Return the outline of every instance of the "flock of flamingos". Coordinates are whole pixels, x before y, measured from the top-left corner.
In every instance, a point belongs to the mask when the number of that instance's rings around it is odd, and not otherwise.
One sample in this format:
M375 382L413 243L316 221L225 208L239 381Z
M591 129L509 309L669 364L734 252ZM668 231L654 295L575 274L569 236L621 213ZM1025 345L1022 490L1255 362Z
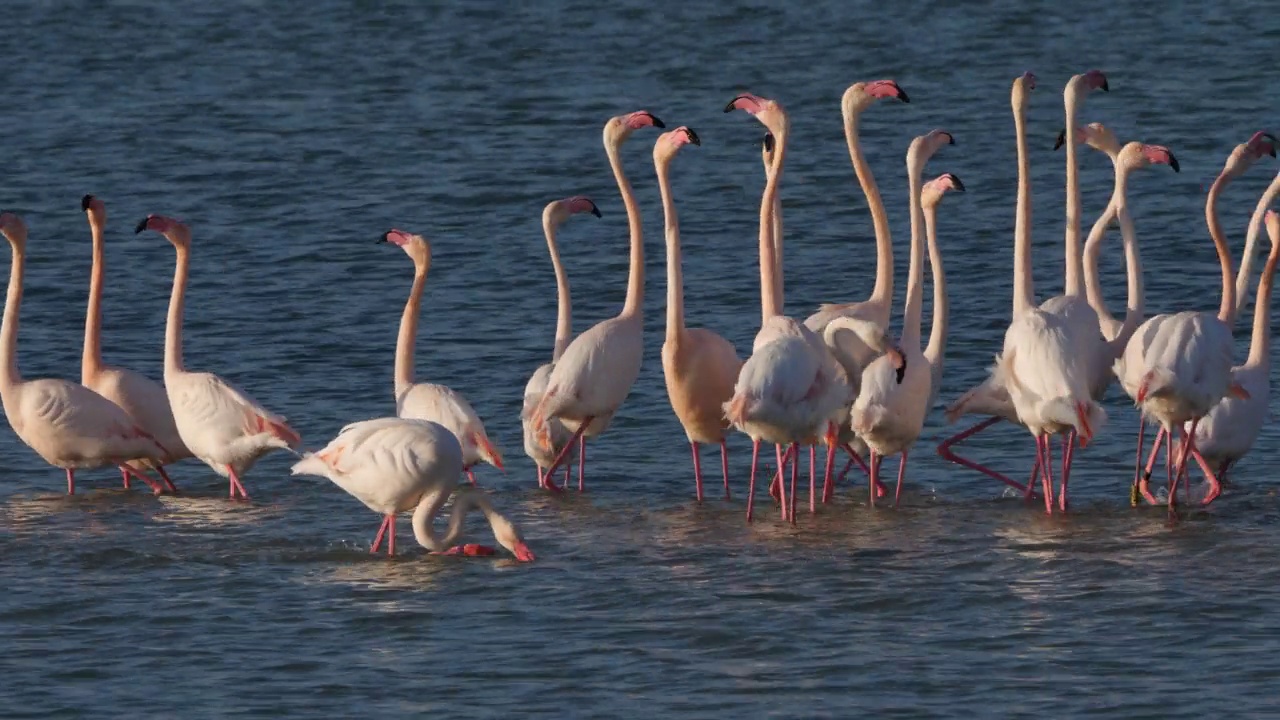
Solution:
M987 419L940 444L940 455L1011 485L1031 500L1040 490L1047 512L1066 511L1072 457L1105 423L1100 400L1114 377L1141 409L1132 499L1157 504L1148 484L1160 447L1166 447L1167 505L1175 508L1181 483L1190 499L1189 461L1199 464L1208 484L1199 502L1207 505L1221 493L1220 478L1251 447L1266 415L1269 390L1269 299L1280 246L1280 216L1268 209L1280 190L1279 175L1255 206L1238 277L1216 213L1221 190L1265 154L1275 158L1277 139L1261 131L1232 150L1206 197L1205 217L1222 269L1222 298L1218 312L1187 311L1144 318L1142 269L1125 193L1133 171L1156 164L1180 168L1168 148L1136 142L1121 145L1101 123L1078 125L1077 109L1089 92L1108 89L1106 77L1096 70L1071 77L1064 90L1067 187L1065 292L1037 304L1031 278L1029 166L1024 111L1037 79L1029 72L1013 80L1012 99L1018 161L1012 316L989 378L947 407L948 420L974 414ZM668 283L663 368L671 405L692 446L696 495L704 497L699 445L719 444L726 499L730 493L725 439L732 427L754 442L746 519L752 519L760 444L774 444L776 465L769 487L787 521L795 523L800 448L809 447L809 511L832 497L835 455L843 452L867 471L871 504L887 492L879 477L882 458L899 454L896 505L908 456L941 386L947 328L947 292L936 232L936 209L945 193L965 188L950 172L923 182L927 160L955 140L939 129L913 139L906 155L911 235L907 291L899 338L888 333L894 277L893 250L885 209L859 142L858 117L881 99L909 100L894 80L854 83L842 97L848 152L872 214L878 271L869 300L823 306L802 322L783 315L782 223L778 196L789 136L789 117L779 102L743 93L724 109L745 111L767 127L762 156L767 178L760 208L761 326L745 363L728 341L710 330L685 327L679 229L669 181L669 165L683 146L700 143L694 130L681 126L658 136L653 152L665 219ZM163 385L128 369L102 364L100 343L105 207L89 194L82 199L94 242L81 381L21 379L15 358L27 231L18 215L0 213L0 228L14 253L0 337L0 391L6 417L17 435L49 464L66 470L68 493L74 493L76 469L119 467L126 487L136 478L158 494L177 490L164 466L194 456L228 479L230 498L248 498L240 479L261 456L277 448L295 452L302 440L285 422L218 375L184 368L181 330L192 232L176 219L150 214L135 230L161 233L176 249L176 267L166 326ZM326 477L384 517L370 552L395 552L395 517L412 510L415 539L433 553L477 555L495 552L482 545L456 545L471 507L484 512L499 543L522 562L535 558L518 531L474 485L471 467L481 461L502 468L502 457L464 396L443 385L413 382L413 355L421 297L432 257L425 238L393 228L380 239L402 249L415 264L414 280L400 325L394 374L395 416L350 423L323 450L302 454L292 473ZM625 305L617 315L572 338L568 282L556 245L556 230L571 215L600 211L581 195L549 203L542 218L560 296L553 352L527 383L522 414L525 451L537 463L539 487L561 493L575 457L582 490L586 439L604 432L639 374L643 352L644 249L638 205L620 163L620 147L637 129L666 126L648 111L614 117L604 126L604 146L629 217L630 266ZM954 453L954 444L1002 420L1026 426L1037 449L1030 478L1023 484ZM1076 148L1081 143L1107 154L1115 165L1114 195L1082 246ZM1128 298L1124 319L1113 318L1102 297L1097 264L1107 229L1118 220L1126 258ZM1245 364L1233 367L1232 326L1247 297L1255 241L1264 225L1272 245L1258 288L1250 353ZM933 280L933 319L927 346L920 348L925 245ZM1052 435L1063 436L1059 485L1054 489ZM443 537L432 523L451 497L455 507ZM1143 430L1148 419L1161 427L1144 462ZM823 487L818 493L815 449L826 449Z

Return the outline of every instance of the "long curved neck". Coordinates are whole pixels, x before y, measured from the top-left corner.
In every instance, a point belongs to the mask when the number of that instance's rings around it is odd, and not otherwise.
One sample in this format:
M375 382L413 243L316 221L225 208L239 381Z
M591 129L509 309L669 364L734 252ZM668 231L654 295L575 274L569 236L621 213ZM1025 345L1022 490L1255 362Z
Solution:
M847 114L845 121L845 135L851 160L870 212L875 233L877 267L874 287L868 301L883 306L887 314L893 295L893 255L891 235L887 215L872 171L861 149L859 133L860 119L859 114Z
M901 341L902 347L918 351L920 347L923 297L922 278L923 254L924 215L921 205L921 178L923 162L912 151L907 158L911 236L910 257L908 271L908 282L906 294Z
M1215 180L1208 193L1205 208L1206 222L1217 252L1221 268L1222 278L1222 296L1218 316L1220 320L1230 327L1234 324L1236 313L1235 287L1232 269L1232 259L1217 216L1217 203L1222 190L1233 179L1229 173L1223 172Z
M557 289L557 322L554 342L553 361L558 361L570 342L572 331L572 315L570 289L566 271L562 263L557 244L555 223L548 218L544 218L544 233L546 237L556 279ZM410 375L412 371L412 362L410 362Z
M415 538L420 545L434 552L441 552L453 546L463 535L466 516L474 508L480 509L492 527L498 521L505 519L496 511L483 493L470 487L458 486L450 493L442 489L438 489L423 496L416 508L412 517L412 525ZM441 537L434 531L433 522L435 517L443 507L451 494L455 499L445 535Z
M623 311L620 316L639 316L642 311L644 288L644 248L639 208L631 187L623 171L620 159L618 142L606 144L606 152L623 200L627 215L630 237L630 265L628 283Z
M3 317L0 321L0 392L7 406L10 402L10 391L22 382L17 363L16 347L25 263L25 251L15 245L13 249L9 283Z
M1237 272L1235 284L1236 296L1236 308L1237 318L1242 311L1247 298L1257 240L1261 231L1266 212L1280 192L1280 175L1278 175L1259 200L1251 217L1247 230L1245 246L1240 267Z
M937 205L925 207L924 214L930 264L932 269L933 297L932 321L930 337L924 355L934 370L935 377L940 373L945 351L949 320L949 302L947 294L946 279L936 235Z
M430 265L428 261L420 264L415 261L415 273L409 296L403 312L398 336L394 370L394 390L397 398L414 383L414 356L421 298Z
M1145 306L1143 271L1139 248L1131 216L1126 205L1122 203L1117 211L1124 245L1127 279L1127 287L1128 299L1125 317L1118 330L1113 342L1113 349L1117 358L1133 334L1144 320Z
M774 200L771 212L771 222L772 242L775 271L775 280L778 293L780 297L785 297L784 246L782 211L782 206L779 193ZM784 304L780 302L777 312L784 313Z
M1065 242L1065 275L1064 294L1077 297L1082 295L1082 267L1080 225L1080 196L1078 182L1078 160L1076 150L1076 120L1077 114L1075 94L1068 89L1064 102L1066 116L1065 139L1066 163L1066 219Z
M1247 364L1259 367L1269 367L1269 355L1270 335L1269 328L1270 306L1274 276L1280 252L1273 248L1264 267L1259 283L1253 321L1251 343Z
M665 236L667 255L667 319L666 336L668 340L678 340L684 330L682 259L678 219L671 192L669 176L669 159L655 162L655 167L664 214Z
M82 357L82 384L88 384L101 369L101 328L102 320L101 301L103 281L105 270L105 254L101 225L94 221L91 225L92 243L92 264Z
M1026 105L1024 96L1014 101L1014 114L1018 167L1018 178L1014 238L1013 315L1017 316L1034 306L1034 291L1031 260L1031 200L1029 158L1026 134Z
M1102 214L1094 224L1084 244L1083 257L1084 285L1087 301L1097 314L1104 337L1112 339L1119 333L1120 321L1116 320L1107 307L1102 291L1100 273L1098 265L1102 246L1111 223L1115 221L1118 213L1118 204L1123 205L1122 179L1120 168L1117 164L1115 170L1113 194ZM1126 253L1128 243L1126 238Z
M189 265L189 248L177 244L175 270L166 326L164 360L164 375L183 371L183 324L185 297Z
M759 245L760 263L762 322L767 322L770 318L781 315L784 302L782 288L778 280L778 265L780 254L775 251L774 223L773 218L786 151L788 130L784 128L781 132L774 132L775 146L772 167L768 173L761 203Z

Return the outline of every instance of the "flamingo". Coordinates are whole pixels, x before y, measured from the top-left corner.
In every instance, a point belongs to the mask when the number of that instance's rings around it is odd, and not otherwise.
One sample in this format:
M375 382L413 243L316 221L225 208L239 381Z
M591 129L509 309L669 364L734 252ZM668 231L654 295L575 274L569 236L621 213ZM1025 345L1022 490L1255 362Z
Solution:
M170 406L180 437L191 453L229 482L229 498L249 499L240 479L262 456L275 449L293 450L302 439L287 423L286 418L268 411L238 388L213 373L187 371L184 366L182 348L183 316L190 255L191 232L187 225L173 218L152 214L138 223L134 233L150 230L161 234L174 246L176 254L175 270L166 327L164 359L164 382Z
M83 385L60 379L23 380L17 364L17 338L25 265L27 226L18 215L0 212L0 232L8 241L12 250L11 270L0 334L0 397L7 420L19 438L49 464L66 471L68 496L75 493L75 470L115 466L147 482L158 495L161 488L140 472L131 469L124 463L141 459L154 461L167 456L169 451L118 406Z
M556 229L571 215L587 212L601 218L601 212L590 199L583 196L576 196L550 202L544 209L542 222L557 282L557 321L552 360L537 368L526 384L521 415L525 452L537 465L539 487L557 488L544 473L573 435L559 420L551 421L552 448L545 450L536 442L535 429L531 422L532 413L545 392L550 374L571 340L572 328L572 308L568 278L561 261L556 241Z
M875 484L883 457L901 453L894 503L898 504L910 449L918 438L933 395L935 374L940 379L947 309L945 291L940 282L941 265L931 224L929 242L935 276L935 297L943 298L941 310L935 305L928 357L921 350L921 321L923 298L924 241L921 237L926 218L922 206L922 172L928 159L946 144L954 144L953 136L944 131L936 130L913 140L907 154L907 163L912 235L911 239L907 294L903 315L902 347L905 354L905 376L900 384L895 381L896 363L888 354L872 361L863 373L860 393L853 404L851 426L870 448L870 502L874 507L877 494ZM927 192L935 213L937 201L946 190L964 190L964 186L954 175L946 174L930 182Z
M1274 276L1280 252L1280 215L1268 209L1265 215L1266 229L1272 246L1259 282L1253 321L1250 349L1246 363L1232 368L1233 383L1243 388L1248 394L1248 398L1228 396L1218 403L1200 423L1195 434L1195 446L1209 469L1222 481L1228 468L1250 451L1266 418L1269 400L1270 305ZM1280 190L1280 175L1264 196L1269 205ZM1184 428L1185 433L1191 433L1189 425Z
M682 146L689 144L700 145L700 139L692 129L682 126L659 136L653 152L656 173L663 205L667 251L667 329L662 351L664 376L670 403L691 445L697 502L703 501L703 483L698 444L718 444L720 448L725 498L730 499L726 437L728 424L724 419L723 405L731 397L741 364L733 345L719 335L705 328L686 328L684 320L683 281L679 223L672 196L669 175L671 161Z
M394 393L397 416L412 419L429 420L440 424L456 434L463 449L464 469L470 481L474 485L473 465L482 461L502 470L503 464L501 453L488 437L482 421L462 394L446 386L432 383L414 383L414 351L421 298L431 263L431 247L425 238L394 228L382 235L378 242L400 247L412 260L415 268L413 284L402 315L397 342L394 372Z
M759 239L762 324L753 344L753 352L739 373L732 398L724 405L726 419L736 428L751 437L753 444L752 471L748 494L747 520L752 519L755 478L760 442L765 441L778 445L776 451L779 470L786 466L781 446L790 445L789 456L798 455L799 444L810 444L824 434L828 448L826 475L828 483L838 435L837 419L847 413L853 398L842 368L819 337L801 323L782 315L783 296L777 277L772 215L785 158L790 121L783 107L775 101L744 92L725 107L725 113L742 108L767 127L774 139L773 161L761 201ZM792 468L791 502L780 492L783 516L795 523L796 466ZM814 507L813 488L811 484L810 510Z
M1029 158L1026 135L1026 110L1029 93L1036 88L1036 76L1029 71L1013 80L1011 91L1011 104L1014 120L1018 166L1018 183L1015 218L1013 318L1034 305L1034 291L1030 285L1031 211L1031 196ZM962 416L972 414L990 417L946 439L938 445L937 451L944 459L990 476L1029 496L1033 491L1033 483L1040 470L1039 451L1029 481L1024 485L992 469L957 454L950 448L1003 420L1017 424L1018 417L1007 390L992 376L965 392L945 409L947 423L954 423Z
M547 471L548 476L566 460L571 445L577 442L579 459L579 492L584 490L585 439L602 434L627 396L639 373L643 355L644 247L638 203L621 166L620 148L633 132L644 127L666 128L661 120L648 111L637 111L609 119L603 128L603 143L627 212L630 237L630 267L624 307L619 315L597 324L575 338L569 345L551 373L546 392L532 414L531 421L536 429L536 442L549 451L553 444L548 420L559 419L574 433L569 443L559 453Z
M870 297L862 302L822 305L805 320L805 325L821 336L844 369L855 397L859 394L862 373L869 363L884 352L891 351L900 361L903 350L887 337L892 304L894 271L892 242L888 219L875 178L860 145L859 127L861 114L881 99L897 99L904 103L910 103L907 93L892 79L854 83L844 93L841 104L846 142L854 169L871 215L876 243L876 277ZM839 444L851 458L840 476L844 477L853 463L860 463L867 449L865 443L856 437L850 424L841 423ZM824 502L828 500L831 486L824 490ZM883 486L876 491L883 496ZM813 462L811 445L811 468Z
M1115 372L1127 394L1135 400L1144 416L1160 422L1164 437L1172 439L1172 429L1189 421L1191 425L1177 463L1168 463L1170 472L1168 505L1171 511L1176 504L1176 484L1186 470L1185 461L1197 455L1194 438L1199 421L1228 393L1246 399L1249 393L1232 379L1231 362L1234 344L1231 331L1236 311L1235 285L1232 275L1232 259L1217 216L1217 200L1225 186L1242 174L1263 155L1275 156L1273 138L1259 131L1246 143L1236 146L1208 192L1205 208L1206 222L1217 252L1222 274L1222 296L1218 314L1191 311L1153 316L1141 325L1127 344L1121 358L1116 361ZM1221 492L1219 480L1210 472L1207 476L1210 488L1201 504L1210 504ZM1139 491L1148 502L1156 504L1148 489L1148 476L1139 481ZM1177 477L1171 476L1174 468L1178 469ZM1157 450L1161 435L1157 434Z
M396 518L399 513L413 510L412 524L415 537L421 545L436 554L492 555L494 548L477 545L453 546L462 535L465 518L473 505L479 508L489 521L498 542L524 563L535 559L515 525L493 508L484 492L469 486L459 487L458 480L464 465L464 453L455 433L440 424L427 420L395 417L374 419L349 424L321 451L305 454L291 469L292 474L325 477L384 518L370 551L376 554L385 536L388 556L395 555ZM452 495L455 499L447 533L442 538L433 530L433 520Z
M169 491L177 491L163 466L192 456L179 435L164 387L140 373L124 368L104 365L101 358L102 293L105 270L105 252L103 234L106 218L105 205L101 199L91 195L84 195L80 206L86 213L92 236L93 256L82 360L81 384L120 407L138 426L143 428L169 452L155 462L128 463L129 468L120 468L126 489L132 475L141 475L143 468L156 469Z

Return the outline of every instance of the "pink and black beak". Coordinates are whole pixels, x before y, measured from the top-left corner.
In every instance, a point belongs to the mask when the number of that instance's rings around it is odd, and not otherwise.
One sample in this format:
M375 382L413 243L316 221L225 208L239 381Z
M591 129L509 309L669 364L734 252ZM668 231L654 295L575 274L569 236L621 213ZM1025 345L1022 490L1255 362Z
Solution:
M648 117L654 127L662 129L666 127L664 122L656 116L647 111L639 111L637 114Z
M91 194L87 194L82 197L81 206L83 211L89 210L93 200L94 200L94 196Z
M146 217L138 223L135 228L135 234L139 234L144 231L148 229L148 225L150 221L150 216ZM87 200L89 200L91 196L87 196L83 201L82 199L82 204Z
M951 185L952 190L960 192L965 192L966 190L965 186L958 176L948 172L944 174L944 177L948 179Z
M1065 128L1060 130L1056 138L1055 143L1053 149L1056 151L1065 144L1066 132L1065 134Z

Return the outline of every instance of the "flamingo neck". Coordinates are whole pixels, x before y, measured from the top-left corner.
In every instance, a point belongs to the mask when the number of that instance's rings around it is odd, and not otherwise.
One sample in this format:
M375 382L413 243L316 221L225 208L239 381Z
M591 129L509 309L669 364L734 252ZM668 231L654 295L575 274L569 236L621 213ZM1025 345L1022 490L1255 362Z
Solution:
M867 302L876 304L877 309L883 307L884 317L883 325L887 325L893 290L893 255L891 235L887 216L874 175L861 149L859 131L861 117L857 114L848 114L845 119L845 134L849 153L858 181L865 196L872 220L876 242L876 255L877 267L874 287Z
M1120 198L1122 204L1120 166L1116 165L1115 170L1113 194L1104 211L1092 227L1084 245L1083 254L1084 287L1088 303L1097 313L1102 331L1105 337L1114 338L1119 330L1119 323L1109 311L1102 293L1100 272L1098 267L1101 249L1110 225L1118 217L1117 199Z
M12 392L22 381L17 362L16 347L20 308L22 297L25 260L25 250L13 244L13 249L10 276L3 317L0 321L0 395L3 399L6 413L11 418L14 414L9 412L12 399Z
M1222 190L1233 179L1229 173L1223 172L1215 180L1208 193L1205 208L1206 223L1217 252L1221 268L1222 278L1222 295L1218 318L1229 327L1234 324L1236 313L1235 286L1232 268L1232 259L1217 214L1217 203Z
M91 221L92 249L92 263L82 356L82 384L90 384L100 371L102 366L101 355L101 334L102 316L101 303L105 270L105 252L101 223Z
M571 339L572 329L572 314L570 288L566 271L562 263L556 240L556 223L544 215L543 226L556 278L557 292L557 322L554 341L553 362L558 361L563 354Z
M415 262L415 273L409 296L403 312L398 336L394 370L394 389L397 399L414 383L414 354L421 298L430 264L430 260L420 263Z
M946 279L936 235L937 205L924 208L924 218L928 244L929 259L932 271L933 299L931 332L924 355L934 371L935 377L940 376L945 351L949 320L949 303L946 284Z
M1013 314L1017 316L1035 306L1031 259L1031 199L1029 157L1026 135L1026 97L1016 97L1013 102L1018 166L1018 182L1015 219L1014 242Z
M189 267L189 248L179 243L175 247L176 257L175 270L166 326L164 360L164 372L166 376L183 371L183 325L185 298Z
M1065 278L1064 295L1078 297L1082 295L1082 267L1080 225L1080 196L1078 182L1078 166L1076 132L1077 104L1075 94L1069 85L1064 102L1066 117L1065 139L1066 165L1066 220L1065 243Z
M1269 368L1269 355L1270 335L1269 326L1270 304L1277 261L1280 257L1280 248L1273 246L1265 265L1259 283L1254 313L1250 349L1246 364L1257 367Z
M412 525L415 538L421 546L435 552L442 552L453 546L463 536L465 519L473 507L480 509L492 527L496 528L496 522L503 519L483 494L468 487L459 486L450 490L444 487L438 488L424 495L415 509L412 519ZM443 507L451 494L455 500L445 535L441 537L434 531L433 522L435 517Z
M1237 272L1235 284L1236 292L1236 310L1237 318L1242 311L1248 296L1248 287L1250 282L1257 240L1261 231L1266 212L1280 193L1280 175L1278 175L1259 200L1252 215L1248 226L1244 251L1241 264Z
M619 142L606 142L606 152L621 194L627 214L630 238L630 264L628 282L623 311L620 316L640 316L642 312L645 274L644 265L644 250L640 212L632 188L623 171L620 158Z
M915 151L908 153L907 165L908 173L911 238L908 273L908 282L905 302L901 340L902 348L918 351L920 347L923 297L922 278L924 257L923 238L925 221L920 199L921 191L921 175L924 164Z
M1128 171L1124 170L1118 180L1116 212L1118 216L1124 246L1128 297L1125 317L1114 339L1114 349L1117 357L1144 319L1145 307L1144 279L1139 247L1132 219L1127 207L1126 196Z
M778 192L786 151L788 130L784 128L779 132L774 132L775 144L772 167L768 173L761 204L759 245L761 288L762 323L773 317L781 315L784 301L781 285L778 281L778 266L780 253L775 251L775 242L781 243L774 236L773 210L778 199Z
M780 296L785 296L784 249L782 206L779 193L774 200L771 210L771 227L776 289ZM778 309L779 313L783 312L784 306L780 304Z
M657 161L655 166L664 214L665 236L667 255L667 319L666 336L669 341L678 340L684 331L682 258L678 218L672 196L669 177L669 159Z

